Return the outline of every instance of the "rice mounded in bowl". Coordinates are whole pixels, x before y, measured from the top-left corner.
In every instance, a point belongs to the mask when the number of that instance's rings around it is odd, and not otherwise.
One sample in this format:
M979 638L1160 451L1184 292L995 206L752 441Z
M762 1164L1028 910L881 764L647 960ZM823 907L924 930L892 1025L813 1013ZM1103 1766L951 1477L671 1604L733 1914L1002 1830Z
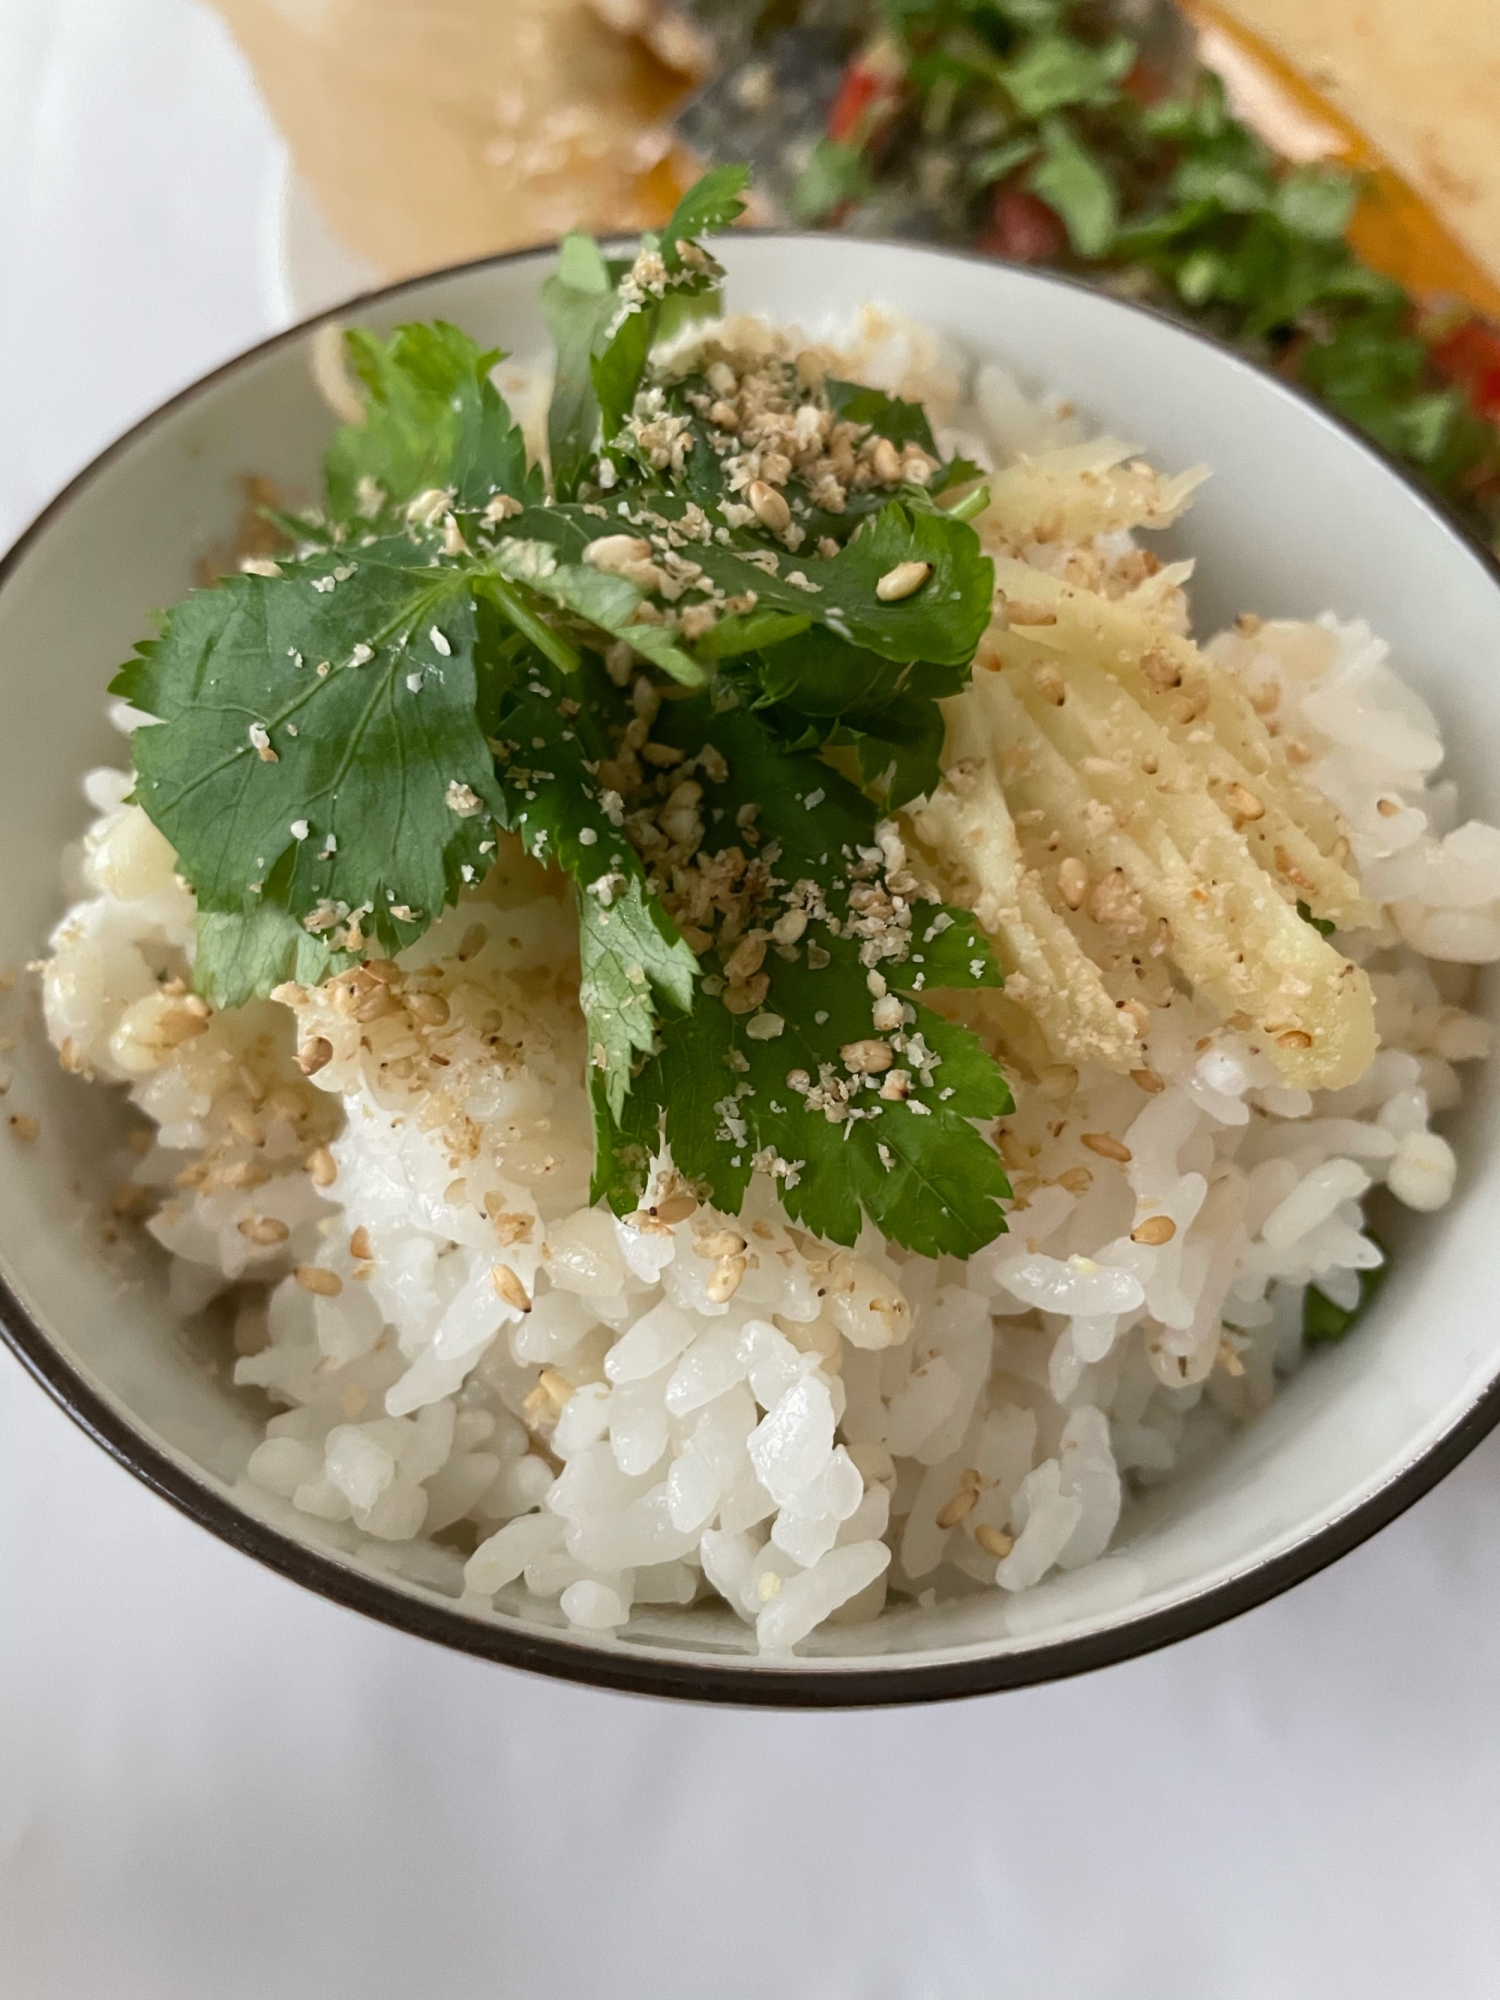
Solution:
M1425 1212L1449 1200L1456 1160L1431 1121L1459 1099L1458 1064L1487 1054L1488 1028L1464 1009L1473 966L1500 958L1500 830L1460 818L1435 719L1360 622L1243 619L1200 650L1189 637L1188 564L1161 565L1142 537L1179 519L1203 473L1167 476L988 364L971 374L929 334L871 308L834 357L842 375L925 405L941 439L989 473L990 503L974 524L996 567L995 614L967 689L946 702L942 785L885 821L862 863L874 1024L891 1029L878 941L922 888L977 916L1006 974L1004 989L933 996L1001 1058L1017 1102L992 1135L1013 1179L1007 1231L966 1261L900 1250L868 1222L852 1247L823 1241L789 1219L779 1193L796 1163L763 1159L740 1214L719 1213L661 1150L636 1212L589 1203L592 1126L576 925L568 882L500 835L490 868L410 951L224 1010L191 992L195 900L120 770L88 777L96 818L73 861L76 902L54 934L43 980L48 1030L67 1068L124 1086L151 1129L120 1163L121 1198L170 1257L170 1305L187 1319L216 1301L233 1315L233 1382L276 1407L240 1481L245 1504L490 1610L613 1634L641 1607L724 1603L767 1653L786 1653L826 1622L872 1621L889 1600L1025 1589L1104 1554L1130 1501L1212 1450L1265 1406L1314 1341L1347 1327L1384 1260L1363 1208L1376 1187ZM742 401L811 346L798 332L732 319L691 335ZM727 890L704 847L701 783L667 793L649 833L677 857L677 922ZM871 1077L788 1075L810 1112L840 1123L936 1063L916 1033ZM638 749L648 745L660 698L642 683ZM730 1085L715 1111L734 1132Z

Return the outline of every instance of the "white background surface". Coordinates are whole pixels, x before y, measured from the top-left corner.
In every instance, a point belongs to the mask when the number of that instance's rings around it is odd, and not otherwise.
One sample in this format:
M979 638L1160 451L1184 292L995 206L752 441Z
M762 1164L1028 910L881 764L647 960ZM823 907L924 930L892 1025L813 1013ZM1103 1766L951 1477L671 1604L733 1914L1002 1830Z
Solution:
M432 1649L320 1602L210 1540L121 1473L0 1355L0 2000L954 2000L1492 2000L1500 1976L1500 1439L1379 1540L1280 1602L1177 1650L1072 1684L941 1709L818 1718L683 1710L533 1681ZM190 0L0 0L0 546L119 428L275 323L279 149L231 45Z

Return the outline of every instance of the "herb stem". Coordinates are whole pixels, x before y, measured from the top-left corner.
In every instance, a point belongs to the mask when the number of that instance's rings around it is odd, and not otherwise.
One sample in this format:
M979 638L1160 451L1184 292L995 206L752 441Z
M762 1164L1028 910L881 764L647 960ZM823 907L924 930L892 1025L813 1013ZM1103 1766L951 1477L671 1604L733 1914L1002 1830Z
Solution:
M535 646L559 671L570 674L578 672L582 660L579 652L527 604L515 586L492 572L475 575L475 589L484 594L527 640Z
M949 518L962 522L972 521L989 506L991 496L988 483L981 483L964 494L950 507L944 509Z

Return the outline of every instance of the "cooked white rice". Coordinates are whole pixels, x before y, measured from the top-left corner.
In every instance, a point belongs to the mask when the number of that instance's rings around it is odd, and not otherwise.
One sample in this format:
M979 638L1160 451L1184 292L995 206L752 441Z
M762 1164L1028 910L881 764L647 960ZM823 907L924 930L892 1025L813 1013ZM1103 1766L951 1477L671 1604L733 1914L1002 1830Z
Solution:
M436 1580L458 1568L475 1610L550 1600L576 1629L612 1633L641 1605L687 1605L716 1593L772 1653L794 1647L826 1619L873 1619L889 1595L1027 1589L1056 1567L1076 1570L1109 1547L1127 1492L1162 1481L1262 1407L1300 1360L1306 1285L1349 1309L1382 1253L1364 1230L1363 1198L1382 1183L1409 1208L1437 1210L1454 1188L1455 1156L1430 1122L1459 1098L1455 1064L1486 1054L1487 1028L1461 1009L1470 965L1500 958L1500 830L1459 819L1435 721L1365 626L1328 615L1316 623L1244 621L1209 651L1299 748L1304 777L1339 809L1361 887L1383 910L1380 926L1340 936L1372 981L1380 1047L1357 1081L1312 1093L1181 982L1138 1021L1137 1069L1072 1058L1041 984L1018 971L1007 986L1018 1104L1000 1139L1016 1188L1010 1231L965 1264L893 1252L870 1226L850 1251L789 1225L764 1177L737 1219L701 1207L659 1160L648 1213L621 1222L587 1203L590 1140L572 914L559 881L514 854L395 967L217 1015L187 992L195 905L121 771L95 771L84 787L97 816L76 859L79 900L56 930L44 983L48 1028L68 1067L122 1084L154 1129L149 1149L121 1164L171 1262L171 1303L186 1317L226 1293L235 1309L233 1380L279 1405L243 1474L256 1504L315 1516L364 1554L426 1538ZM1164 480L986 367L962 416L965 447L1013 473L982 533L1046 588L1072 576L1112 595L1149 589L1164 630L1185 630L1184 572L1143 568L1134 530L1179 512L1196 479ZM962 373L926 336L869 315L851 367L954 418ZM930 836L920 813L882 831L892 873Z

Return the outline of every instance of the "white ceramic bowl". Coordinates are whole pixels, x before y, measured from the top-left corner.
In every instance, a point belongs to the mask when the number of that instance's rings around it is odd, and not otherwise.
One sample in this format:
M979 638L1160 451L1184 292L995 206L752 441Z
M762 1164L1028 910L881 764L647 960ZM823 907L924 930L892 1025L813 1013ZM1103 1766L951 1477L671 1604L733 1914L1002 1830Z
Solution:
M335 1599L455 1647L572 1678L687 1697L831 1705L935 1698L1022 1684L1126 1657L1246 1609L1346 1551L1438 1480L1500 1417L1500 1259L1492 1219L1500 1199L1494 1071L1480 1070L1451 1129L1462 1162L1458 1197L1440 1217L1411 1219L1379 1305L1349 1341L1310 1360L1271 1408L1204 1469L1138 1506L1106 1560L1012 1600L997 1592L816 1635L796 1661L761 1661L728 1611L646 1612L612 1640L569 1633L555 1609L503 1598L492 1618L458 1609L458 1563L426 1549L341 1550L332 1530L236 1483L258 1430L227 1384L224 1360L173 1326L161 1304L160 1273L101 1245L96 1159L119 1106L115 1094L63 1076L37 1034L19 1052L10 1104L40 1116L41 1138L25 1146L0 1131L0 1319L19 1355L69 1411L134 1472L224 1538ZM1244 609L1302 617L1327 608L1368 618L1443 721L1467 809L1500 820L1500 582L1482 555L1371 448L1274 379L1163 319L1054 278L957 255L837 238L744 235L723 244L732 305L808 324L877 299L1059 391L1170 468L1207 459L1215 474L1175 542L1203 559L1194 608L1205 632ZM316 322L278 337L190 389L107 452L58 499L0 567L0 848L8 863L0 919L0 967L33 959L59 911L58 857L85 817L77 781L88 767L123 755L104 718L106 678L159 607L190 587L196 557L231 536L247 471L311 494L331 424L309 369ZM488 262L397 287L344 310L378 329L437 315L524 356L545 346L536 293L550 257L540 253Z

